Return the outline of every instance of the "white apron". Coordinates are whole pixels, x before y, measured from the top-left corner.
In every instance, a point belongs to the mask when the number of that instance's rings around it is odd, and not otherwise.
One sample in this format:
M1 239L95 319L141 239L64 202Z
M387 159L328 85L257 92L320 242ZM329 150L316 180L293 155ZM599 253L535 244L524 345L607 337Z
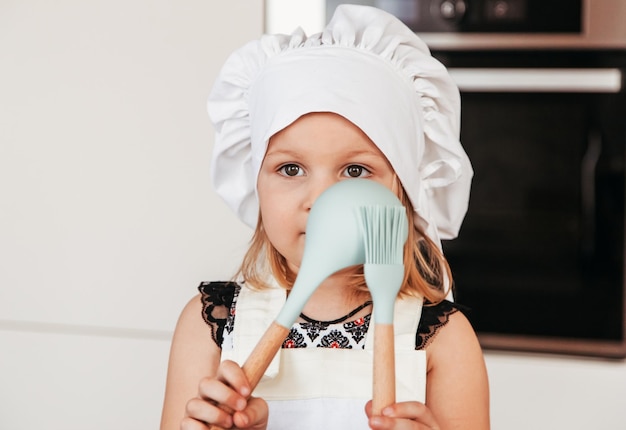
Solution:
M270 412L268 430L317 430L321 429L364 430L369 429L364 409L365 404L372 396L373 329L375 322L372 317L368 330L364 349L298 348L280 350L252 395L264 398L268 403ZM414 400L424 402L426 382L426 352L415 350L416 331L421 314L422 300L417 298L408 298L396 301L394 317L396 372L396 401ZM286 300L285 291L278 288L256 292L242 285L236 306L236 316L232 335L232 349L225 347L222 353L222 359L230 359L242 365L261 336L272 322Z

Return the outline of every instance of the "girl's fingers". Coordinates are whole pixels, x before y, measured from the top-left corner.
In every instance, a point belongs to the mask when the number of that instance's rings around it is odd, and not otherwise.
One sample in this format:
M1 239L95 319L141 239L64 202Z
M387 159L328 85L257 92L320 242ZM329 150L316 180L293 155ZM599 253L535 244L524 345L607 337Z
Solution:
M185 417L181 422L180 426L180 430L209 430L209 426L204 423L188 417Z
M217 379L224 382L238 392L241 396L246 397L250 396L251 390L249 383L241 367L236 363L229 360L225 360L219 366L217 375Z
M209 424L215 424L223 428L230 428L233 424L233 420L230 414L229 414L218 407L213 403L204 399L195 398L186 403L186 416L181 423L181 430L209 430Z
M371 430L438 430L438 428L433 428L421 423L420 422L406 419L396 419L379 416L371 418L368 423Z
M268 418L268 405L263 399L251 397L248 401L248 405L242 412L238 412L233 415L233 421L236 427L243 428L258 429L266 429Z
M407 430L411 429L438 430L439 426L434 416L428 407L422 403L413 401L409 402L396 403L384 409L381 416L371 416L371 401L366 406L366 410L371 428L375 430Z
M213 378L205 378L200 381L199 385L198 398L209 402L213 404L225 405L227 409L240 411L244 409L247 403L246 398L229 386Z
M434 416L428 407L424 403L412 401L410 402L405 402L397 403L383 410L383 415L391 417L399 417L413 419L427 425L431 428L436 429L438 426Z
M267 404L261 399L246 399L250 396L251 390L248 381L241 367L232 361L225 361L220 364L216 376L204 378L198 384L198 396L187 403L186 408L186 417L181 424L181 430L206 430L210 428L209 424L214 424L224 428L230 428L234 425L240 428L264 428L267 422L268 412Z
M235 362L226 361L220 364L216 377L204 378L198 384L198 396L187 403L186 408L186 418L180 426L185 430L204 430L209 428L208 424L216 424L223 428L229 428L233 426L233 411L243 411L248 406L247 397L250 392L249 384L242 370ZM244 415L244 420L248 419Z
M215 378L204 378L200 381L198 389L198 397L224 406L231 411L242 411L247 405L247 398L250 394L250 387L246 377L241 368L235 362L229 361L225 361L220 364L217 374Z

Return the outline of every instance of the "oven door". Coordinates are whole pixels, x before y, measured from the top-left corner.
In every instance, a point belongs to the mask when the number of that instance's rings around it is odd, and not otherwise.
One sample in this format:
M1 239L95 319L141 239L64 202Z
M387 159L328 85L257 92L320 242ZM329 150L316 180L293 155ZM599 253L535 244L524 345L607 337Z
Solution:
M484 347L620 357L626 356L624 280L624 171L626 136L626 104L623 90L621 69L613 67L579 68L502 68L450 67L450 72L460 87L462 98L462 126L461 139L475 170L469 209L458 239L444 242L444 250L454 273L457 300L470 308L470 317Z

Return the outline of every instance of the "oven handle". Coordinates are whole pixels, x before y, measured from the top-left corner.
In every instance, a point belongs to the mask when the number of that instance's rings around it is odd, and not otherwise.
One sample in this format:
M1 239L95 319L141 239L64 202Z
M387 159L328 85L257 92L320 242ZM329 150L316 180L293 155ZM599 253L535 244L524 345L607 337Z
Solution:
M597 166L602 150L602 139L599 131L592 130L588 136L588 145L581 164L581 204L582 226L581 251L585 257L591 257L595 251L596 199L596 174Z
M551 92L568 93L619 93L622 89L622 70L615 68L583 68L579 69L573 68L459 68L450 67L449 71L451 76L462 92L536 92L547 93Z

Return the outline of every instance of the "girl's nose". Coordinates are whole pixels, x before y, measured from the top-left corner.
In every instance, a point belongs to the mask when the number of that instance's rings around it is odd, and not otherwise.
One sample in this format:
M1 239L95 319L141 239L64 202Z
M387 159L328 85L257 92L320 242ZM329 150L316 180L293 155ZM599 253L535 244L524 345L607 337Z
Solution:
M313 205L319 196L328 188L340 180L334 177L324 177L320 178L311 179L308 184L306 198L304 203L307 211L310 211Z

